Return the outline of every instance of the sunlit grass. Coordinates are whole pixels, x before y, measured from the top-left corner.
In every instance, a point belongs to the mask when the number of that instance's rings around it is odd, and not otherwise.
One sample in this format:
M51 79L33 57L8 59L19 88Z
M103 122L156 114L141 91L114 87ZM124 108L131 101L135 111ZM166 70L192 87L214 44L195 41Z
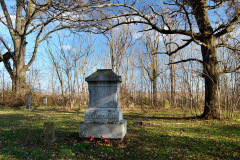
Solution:
M128 122L128 132L123 141L115 140L111 140L111 144L103 144L98 140L91 142L78 137L78 128L79 122L83 121L84 110L79 111L71 110L63 110L58 108L46 107L39 107L32 110L25 110L23 106L21 109L8 108L0 109L0 159L240 159L240 124L239 118L232 120L208 120L192 119L193 114L188 111L180 109L171 109L167 110L159 109L144 109L128 108L124 109L124 117ZM45 121L51 121L56 123L56 133L57 141L49 145L41 144L40 137L43 130L43 126ZM152 126L137 126L133 124L137 121L151 122Z

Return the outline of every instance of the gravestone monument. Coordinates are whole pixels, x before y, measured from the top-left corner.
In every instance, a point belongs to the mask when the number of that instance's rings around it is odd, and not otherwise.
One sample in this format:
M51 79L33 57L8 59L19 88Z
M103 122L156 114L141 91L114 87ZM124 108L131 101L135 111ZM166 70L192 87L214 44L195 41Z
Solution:
M84 113L84 121L80 123L79 130L79 137L89 138L91 135L95 138L100 138L101 135L104 135L104 137L112 139L122 139L125 135L127 131L127 121L123 119L122 112L122 108L121 110L119 102L120 94L120 90L121 76L119 76L110 69L99 69L85 79L88 83L89 97L89 102L88 107Z
M55 123L53 122L44 122L44 126L43 133L41 139L42 142L45 143L54 143L56 141L55 132Z
M27 98L26 107L26 109L32 109L31 106L31 97L30 94Z
M168 100L169 99L165 99L165 109L170 109L170 104Z
M47 97L44 97L43 101L43 105L46 106L47 106Z

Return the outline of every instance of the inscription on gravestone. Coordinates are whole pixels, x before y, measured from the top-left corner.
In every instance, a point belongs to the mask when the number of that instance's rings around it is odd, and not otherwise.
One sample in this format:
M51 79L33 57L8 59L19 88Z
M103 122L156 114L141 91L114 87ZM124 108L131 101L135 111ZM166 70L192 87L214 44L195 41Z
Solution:
M118 88L120 88L120 84L116 85L117 84L104 84L102 81L102 84L98 82L95 84L89 83L89 108L93 107L96 108L115 108L119 107L118 105L118 101L117 97L119 96L119 92Z

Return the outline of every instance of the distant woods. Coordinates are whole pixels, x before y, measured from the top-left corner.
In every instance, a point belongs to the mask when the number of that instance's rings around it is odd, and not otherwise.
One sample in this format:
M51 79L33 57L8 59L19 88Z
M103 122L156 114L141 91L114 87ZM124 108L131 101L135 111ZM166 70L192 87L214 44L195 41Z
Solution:
M151 54L153 53L174 50L167 45L167 41L178 41L179 36L164 36L155 32L139 34L131 30L131 27L123 27L114 31L114 35L119 38L115 39L111 32L102 37L102 40L99 52L94 52L96 49L94 35L86 33L79 38L68 38L57 33L57 41L47 41L45 48L45 59L44 70L41 70L42 67L38 67L37 63L32 66L26 77L29 92L32 96L32 106L38 106L43 105L43 98L48 97L48 105L62 107L66 109L81 109L88 104L88 93L87 84L84 79L99 67L103 68L113 68L113 71L122 76L123 81L121 85L121 107L125 108L128 107L151 108L160 109L179 108L191 110L194 116L199 116L203 110L205 101L204 94L204 79L202 75L202 64L195 61L191 61L183 63L173 64L172 61L181 61L187 57L200 58L200 54L197 50L197 46L192 44L190 48L183 49L173 56L162 54ZM239 110L240 82L240 75L238 71L233 73L221 74L220 83L219 105L225 118L233 118L235 112ZM26 99L16 99L11 93L11 86L9 81L3 71L0 73L1 79L1 97L0 99L1 105L14 106L17 102L24 106ZM238 57L232 55L221 49L217 50L226 56L221 56L221 62L227 62L237 66L238 61ZM132 38L137 34L138 38Z

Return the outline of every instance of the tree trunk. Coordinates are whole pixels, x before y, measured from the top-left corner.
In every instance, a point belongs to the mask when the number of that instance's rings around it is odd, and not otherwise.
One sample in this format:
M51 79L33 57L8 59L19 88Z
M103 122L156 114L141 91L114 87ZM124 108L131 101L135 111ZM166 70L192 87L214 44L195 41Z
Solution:
M26 72L27 71L23 70L16 69L16 73L13 75L12 82L12 91L16 93L16 94L20 94L21 92L21 95L25 94L26 92L27 87L26 82ZM21 66L17 67L20 68L21 68Z
M13 71L12 86L12 90L18 94L19 93L25 93L27 88L26 83L26 75L25 60L25 56L26 42L26 38L19 37L18 39L22 40L20 41L16 40L15 43L15 55L16 61L17 62L13 63Z
M221 118L220 107L218 101L219 101L220 87L219 80L220 80L219 76L220 68L218 63L216 47L216 38L212 36L213 37L204 40L204 43L208 45L206 46L201 46L202 53L203 57L203 72L205 80L205 105L203 114L201 116L202 118L213 119L219 119Z
M152 95L153 101L153 106L156 107L158 106L157 101L158 103L157 92L157 74L155 69L153 69L153 74L152 85L152 89L153 97Z
M174 65L172 64L170 64L170 72L171 86L171 94L170 107L174 107L175 105L175 76ZM174 58L173 55L170 55L169 58L169 63L173 63L174 62Z
M18 95L19 94L24 95L26 92L27 87L26 82L26 73L27 69L25 65L25 56L26 42L26 38L22 37L17 37L14 42L14 50L13 63L13 67L11 67L11 65L9 61L5 61L4 64L11 78L12 82L12 91Z

